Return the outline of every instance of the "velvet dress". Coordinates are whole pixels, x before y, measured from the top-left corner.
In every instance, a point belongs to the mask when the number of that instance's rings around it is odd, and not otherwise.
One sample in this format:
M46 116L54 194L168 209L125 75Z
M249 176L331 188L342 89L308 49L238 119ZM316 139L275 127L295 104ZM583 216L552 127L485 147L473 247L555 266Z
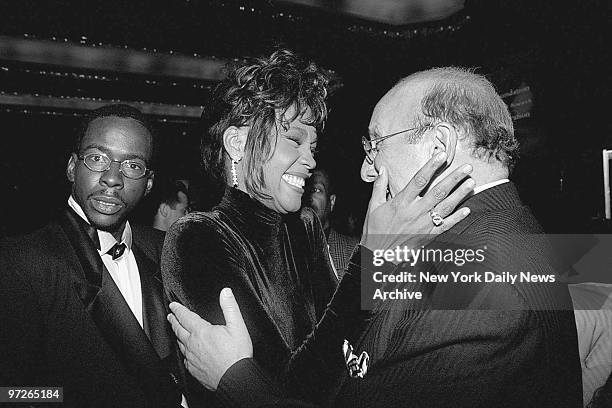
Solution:
M192 213L176 222L167 233L162 258L162 274L165 288L170 298L178 301L213 324L225 324L219 301L219 293L224 286L231 288L239 305L253 343L254 359L280 383L295 382L302 390L291 389L290 393L303 396L317 388L317 394L333 384L324 378L339 378L344 368L341 347L349 321L344 318L352 314L343 311L359 311L359 277L355 276L354 283L347 278L331 306L327 307L339 282L330 264L324 233L320 223L310 208L297 213L283 215L266 207L238 189L232 188L227 190L220 204L210 212Z

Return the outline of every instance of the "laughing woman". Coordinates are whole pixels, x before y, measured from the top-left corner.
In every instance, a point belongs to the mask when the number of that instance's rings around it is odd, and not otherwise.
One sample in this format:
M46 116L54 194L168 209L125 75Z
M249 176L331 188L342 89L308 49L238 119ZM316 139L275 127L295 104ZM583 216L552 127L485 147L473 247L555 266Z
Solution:
M300 210L304 184L316 165L313 154L317 144L317 132L326 118L326 77L314 64L304 62L289 51L277 51L269 58L259 59L230 70L227 78L215 89L203 115L202 156L205 171L228 185L222 200L211 212L189 214L174 225L167 234L162 269L165 287L171 296L212 323L220 324L224 322L217 295L223 287L231 287L238 300L253 341L255 357L274 377L282 375L284 368L321 318L338 282L329 261L323 230L311 209Z

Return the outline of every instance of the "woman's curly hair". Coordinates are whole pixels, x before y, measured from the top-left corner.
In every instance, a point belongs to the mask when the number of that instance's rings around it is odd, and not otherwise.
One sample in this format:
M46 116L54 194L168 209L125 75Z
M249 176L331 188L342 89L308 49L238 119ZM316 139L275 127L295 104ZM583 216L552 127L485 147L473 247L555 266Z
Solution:
M265 187L263 165L272 155L275 149L279 125L285 127L298 117L304 123L321 130L328 115L325 100L327 93L328 78L314 63L305 61L289 50L277 50L269 58L255 58L229 67L227 77L214 89L201 117L202 134L201 139L202 162L205 173L218 183L225 185L227 181L223 140L223 135L226 129L231 126L241 127L246 126L250 127L245 147L244 165L246 188L250 195L261 198L267 198L263 191ZM294 108L292 117L285 117L289 108Z

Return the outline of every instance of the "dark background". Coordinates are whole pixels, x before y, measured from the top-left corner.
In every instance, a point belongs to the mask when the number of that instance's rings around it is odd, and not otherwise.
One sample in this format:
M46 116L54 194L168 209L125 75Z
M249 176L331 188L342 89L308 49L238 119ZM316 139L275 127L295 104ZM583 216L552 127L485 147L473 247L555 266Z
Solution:
M379 98L401 77L429 67L451 65L478 67L477 71L488 76L501 93L527 85L531 89L533 104L529 117L516 120L515 127L521 146L521 161L512 177L546 229L551 232L584 232L605 230L606 224L601 221L603 213L602 148L612 148L612 129L609 119L609 5L607 1L466 0L464 9L444 20L404 26L391 26L355 18L340 13L270 1L183 1L173 0L39 1L0 1L0 38L54 40L88 46L116 47L130 50L231 60L247 56L266 55L277 45L289 47L334 73L334 91L329 101L331 113L321 140L321 153L317 160L330 170L338 187L338 220L363 216L371 187L360 181L359 170L363 156L359 139L366 131L372 109ZM71 144L83 110L0 104L1 199L0 210L0 236L27 231L45 223L57 209L64 206L70 189L64 175ZM0 55L0 95L66 96L201 106L213 84L213 80L90 70L15 61L8 55ZM154 117L161 135L164 154L160 173L188 178L199 184L197 118L159 115ZM202 209L214 202L213 193L200 186Z

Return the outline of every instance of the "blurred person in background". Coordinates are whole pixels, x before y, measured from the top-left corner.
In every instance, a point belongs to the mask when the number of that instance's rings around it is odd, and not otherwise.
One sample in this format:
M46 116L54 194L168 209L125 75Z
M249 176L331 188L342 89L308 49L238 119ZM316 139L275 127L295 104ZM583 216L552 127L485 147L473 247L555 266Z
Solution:
M329 173L325 168L318 166L313 172L307 182L303 199L303 204L313 209L321 222L324 230L332 261L339 278L341 279L346 269L350 257L355 247L359 241L357 238L346 235L339 232L334 228L332 218L337 198L335 186L331 178Z

